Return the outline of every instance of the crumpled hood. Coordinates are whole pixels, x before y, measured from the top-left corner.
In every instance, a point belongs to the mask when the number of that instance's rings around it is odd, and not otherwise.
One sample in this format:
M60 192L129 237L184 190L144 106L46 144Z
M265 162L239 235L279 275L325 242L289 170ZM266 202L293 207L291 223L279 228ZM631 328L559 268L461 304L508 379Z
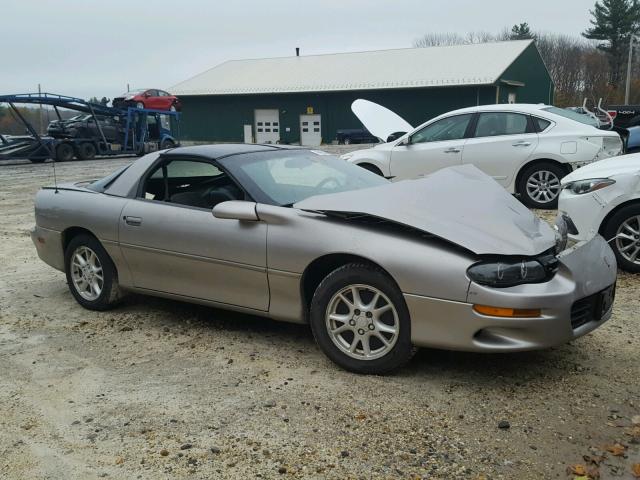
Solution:
M314 196L294 204L294 208L325 213L348 213L369 215L412 227L459 245L477 254L490 254L534 256L555 246L555 235L551 227L537 217L495 181L472 165L461 165L440 170L421 179L401 181L377 187L332 194Z
M597 178L607 178L618 175L631 174L640 174L640 153L638 154L632 154L613 157L591 163L576 170L562 179L562 184L564 184L578 180Z

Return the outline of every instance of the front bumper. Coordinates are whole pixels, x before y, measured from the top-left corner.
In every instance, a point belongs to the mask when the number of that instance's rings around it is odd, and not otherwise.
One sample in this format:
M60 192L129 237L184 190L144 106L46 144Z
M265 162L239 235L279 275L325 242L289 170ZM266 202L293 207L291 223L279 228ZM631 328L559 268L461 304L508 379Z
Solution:
M543 349L568 342L597 328L609 319L612 313L611 307L601 316L577 318L584 310L586 304L597 299L599 294L615 284L617 275L617 267L614 253L602 237L597 236L588 242L582 242L559 254L560 266L554 277L546 283L520 285L502 289L489 288L471 282L466 302L456 302L408 294L404 295L411 316L412 342L418 346L481 352L501 352ZM500 318L483 315L473 310L473 304L522 309L542 309L542 316L534 318Z
M62 246L62 236L61 232L56 231L44 228L36 225L31 231L31 238L35 246L40 259L57 270L64 271L64 254Z
M607 204L598 196L597 192L588 193L580 195L576 195L566 189L561 192L559 197L558 210L559 220L564 216L569 217L576 228L577 233L569 232L569 238L574 241L586 241L598 234L599 229L603 219L606 215L605 205Z

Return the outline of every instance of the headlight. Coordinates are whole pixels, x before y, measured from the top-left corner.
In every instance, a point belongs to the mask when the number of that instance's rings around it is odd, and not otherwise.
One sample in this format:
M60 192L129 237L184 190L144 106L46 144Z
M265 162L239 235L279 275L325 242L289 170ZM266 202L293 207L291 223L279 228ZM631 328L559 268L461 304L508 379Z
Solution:
M544 266L536 260L524 259L519 261L492 261L480 262L473 265L467 270L468 276L475 282L482 285L499 288L509 287L527 283L537 283L547 280L547 272Z
M340 156L341 159L345 160L349 160L354 154L354 152L349 152Z
M588 179L571 182L563 186L563 188L568 189L574 194L579 195L593 192L614 184L615 180L607 178L597 178L593 179Z

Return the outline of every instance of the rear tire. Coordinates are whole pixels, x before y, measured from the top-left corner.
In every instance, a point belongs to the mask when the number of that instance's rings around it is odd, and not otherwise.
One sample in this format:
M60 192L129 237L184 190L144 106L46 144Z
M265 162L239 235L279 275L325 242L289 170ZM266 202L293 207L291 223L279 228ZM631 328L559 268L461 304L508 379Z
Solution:
M617 212L607 221L602 230L604 238L608 241L614 252L619 267L623 270L633 273L640 273L640 202L623 207Z
M55 153L55 160L59 162L65 162L70 161L74 158L75 152L73 146L69 143L61 143L56 146Z
M96 238L87 234L80 234L73 238L69 243L65 251L65 270L68 286L73 296L80 305L90 310L104 311L114 307L122 296L118 283L116 269L107 252Z
M557 208L559 195L561 190L560 180L568 174L564 169L555 163L541 161L526 167L521 173L518 183L517 188L521 200L527 207L538 209L553 209Z
M393 280L382 270L372 265L357 263L351 263L336 269L323 280L315 291L310 307L310 322L312 331L318 345L331 360L346 370L363 374L384 374L400 367L412 357L414 351L411 341L411 324L408 309L401 292Z
M89 160L94 158L97 152L94 144L89 142L85 142L78 145L77 150L77 157L81 160Z

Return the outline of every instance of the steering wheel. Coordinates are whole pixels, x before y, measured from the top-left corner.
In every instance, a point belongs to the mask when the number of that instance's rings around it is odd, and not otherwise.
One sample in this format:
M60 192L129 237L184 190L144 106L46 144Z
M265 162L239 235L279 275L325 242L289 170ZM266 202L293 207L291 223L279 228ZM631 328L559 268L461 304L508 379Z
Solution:
M335 184L335 188L339 187L340 183L338 179L334 177L328 177L319 182L316 186L316 188L325 188L326 184L328 184L332 182Z

